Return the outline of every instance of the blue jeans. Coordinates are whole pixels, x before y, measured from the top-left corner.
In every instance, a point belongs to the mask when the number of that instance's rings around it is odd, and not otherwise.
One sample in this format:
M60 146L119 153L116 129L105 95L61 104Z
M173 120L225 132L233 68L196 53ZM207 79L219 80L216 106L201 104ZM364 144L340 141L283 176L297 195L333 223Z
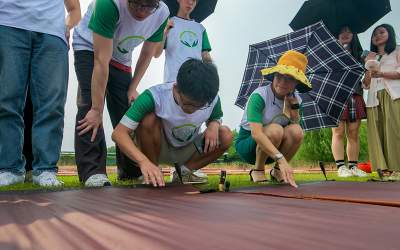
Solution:
M64 107L66 99L68 78L68 49L66 44L58 37L42 33L9 27L0 25L0 172L8 171L17 174L24 174L25 160L22 153L24 124L23 115L28 86L29 86L33 109L32 141L33 163L33 175L38 175L44 171L57 171L57 164L60 154L64 121Z

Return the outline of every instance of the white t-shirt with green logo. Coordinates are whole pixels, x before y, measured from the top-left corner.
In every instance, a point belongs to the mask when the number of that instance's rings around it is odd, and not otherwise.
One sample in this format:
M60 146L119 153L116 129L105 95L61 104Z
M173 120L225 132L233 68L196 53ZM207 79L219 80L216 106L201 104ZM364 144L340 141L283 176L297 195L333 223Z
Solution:
M245 108L241 123L241 126L243 129L250 130L249 122L260 123L264 126L274 123L284 126L288 125L289 120L283 113L284 100L278 99L274 94L271 87L271 84L259 87L253 92L249 98ZM293 93L300 105L302 100L297 91Z
M165 51L164 82L171 82L176 81L177 74L180 67L185 61L192 58L201 59L203 51L210 51L211 48L206 31L203 25L193 20L187 20L176 16L171 18L174 24L173 28L169 32L166 40Z
M127 66L131 66L132 54L134 48L138 46L144 41L159 42L163 40L163 33L169 14L168 8L164 2L160 1L160 6L155 12L145 19L141 21L136 20L129 12L127 0L94 0L89 6L85 15L74 31L72 44L75 51L80 50L88 50L93 51L93 32L102 36L113 40L113 50L112 59Z
M174 83L166 83L164 84L156 85L144 91L135 101L121 120L120 123L125 126L133 130L135 130L146 114L153 112L160 118L165 136L171 145L175 147L182 147L190 143L199 135L202 124L207 121L220 120L223 115L219 96L217 95L211 104L205 109L198 110L191 114L186 114L176 102L173 96L173 89Z

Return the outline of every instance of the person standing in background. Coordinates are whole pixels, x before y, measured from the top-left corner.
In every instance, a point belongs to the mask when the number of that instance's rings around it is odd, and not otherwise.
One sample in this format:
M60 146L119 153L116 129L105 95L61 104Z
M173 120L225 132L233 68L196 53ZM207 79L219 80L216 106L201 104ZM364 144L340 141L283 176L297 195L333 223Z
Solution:
M356 86L353 94L350 98L341 117L338 127L332 128L332 143L331 147L338 171L338 177L349 177L351 176L364 177L368 175L357 167L360 147L359 132L361 120L366 118L366 114L365 103L363 99L363 90L359 81ZM357 34L353 33L349 27L345 26L341 30L338 36L338 40L352 55L355 59L361 63L362 48L358 38ZM344 138L345 134L347 138L347 146L346 150L348 159L348 168L345 164L344 159Z
M0 142L0 187L24 182L26 160L23 154L24 134L24 109L29 88L29 97L32 103L32 181L41 186L59 186L63 183L57 179L56 175L62 140L64 120L64 107L66 99L68 78L68 43L70 29L79 22L81 16L79 0L42 0L30 1L18 0L14 1L0 0L0 90ZM65 20L64 3L69 14Z
M393 180L400 180L400 156L398 147L400 139L400 48L397 44L394 28L388 24L383 24L376 27L373 32L371 38L371 51L365 60L365 65L368 70L364 79L364 87L369 89L367 102L368 128L368 147L371 163L374 170L381 169L386 179Z

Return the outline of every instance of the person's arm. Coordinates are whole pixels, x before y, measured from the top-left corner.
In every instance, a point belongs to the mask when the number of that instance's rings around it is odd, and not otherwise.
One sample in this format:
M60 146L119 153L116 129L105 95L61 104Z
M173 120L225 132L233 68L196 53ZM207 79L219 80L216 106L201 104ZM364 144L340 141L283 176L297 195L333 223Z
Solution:
M172 19L168 19L168 21L164 31L163 40L159 43L156 46L154 57L157 58L159 58L161 55L164 49L166 44L166 40L168 36L169 31L173 28L174 24Z
M219 129L221 125L221 121L223 114L222 110L221 105L220 97L218 97L217 103L216 103L210 116L207 122L207 128L204 133L204 153L208 153L212 152L218 148L219 148Z
M155 186L165 186L163 176L159 168L147 158L145 154L143 154L133 141L131 137L132 132L136 129L140 122L145 116L147 114L154 111L155 106L153 96L148 89L141 94L129 109L115 129L112 134L112 139L124 154L128 156L131 160L136 161L144 177L145 183L148 184L152 183Z
M392 80L396 80L400 79L400 72L395 71L391 72L386 72L379 71L375 72L372 72L371 75L372 78L383 78Z
M163 34L168 21L167 17L164 22L160 26L157 31L154 32L152 36L145 41L142 47L140 55L135 67L135 69L133 77L127 93L128 101L130 103L136 99L139 94L137 91L137 88L149 65L152 59L155 54L156 49L163 40Z
M78 24L81 19L81 13L79 0L64 0L64 4L66 8L67 12L67 16L65 21L66 25L65 36L68 43L69 43L70 34L70 30Z
M248 124L250 125L251 133L252 137L264 153L273 158L275 155L280 153L280 152L263 132L263 127L261 123L251 122ZM294 179L293 173L293 169L290 166L285 157L284 157L276 161L278 162L280 170L285 183L288 183L294 187L298 187Z
M98 129L102 123L102 118L104 106L104 101L105 91L108 79L109 69L109 63L112 56L112 52L113 48L111 39L105 38L93 32L94 65L91 82L91 93L92 105L90 110L86 115L84 119L78 121L79 126L76 128L80 131L78 135L82 135L92 130L92 134L91 141L93 142L97 134Z
M250 96L248 105L247 110L247 119L249 123L252 137L256 141L257 145L261 147L262 151L271 157L273 157L280 152L265 134L263 131L263 126L262 122L263 118L263 112L265 108L265 102L259 94L255 93ZM284 157L277 161L284 180L287 183L297 188L293 175L293 171Z
M212 59L210 54L211 48L211 47L206 30L204 30L202 36L202 60L205 62L212 62Z

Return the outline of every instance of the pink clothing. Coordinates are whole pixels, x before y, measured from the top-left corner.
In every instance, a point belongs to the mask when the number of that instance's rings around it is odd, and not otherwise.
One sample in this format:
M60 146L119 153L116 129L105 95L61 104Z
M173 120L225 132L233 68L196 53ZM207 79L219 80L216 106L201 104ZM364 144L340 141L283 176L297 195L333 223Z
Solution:
M377 92L383 89L387 91L393 101L400 98L400 79L393 80L384 78L372 78L368 94L367 102L365 107L375 107L379 105L379 102L377 96ZM400 73L400 47L398 46L392 53L383 55L380 61L380 72L394 72L396 71Z

